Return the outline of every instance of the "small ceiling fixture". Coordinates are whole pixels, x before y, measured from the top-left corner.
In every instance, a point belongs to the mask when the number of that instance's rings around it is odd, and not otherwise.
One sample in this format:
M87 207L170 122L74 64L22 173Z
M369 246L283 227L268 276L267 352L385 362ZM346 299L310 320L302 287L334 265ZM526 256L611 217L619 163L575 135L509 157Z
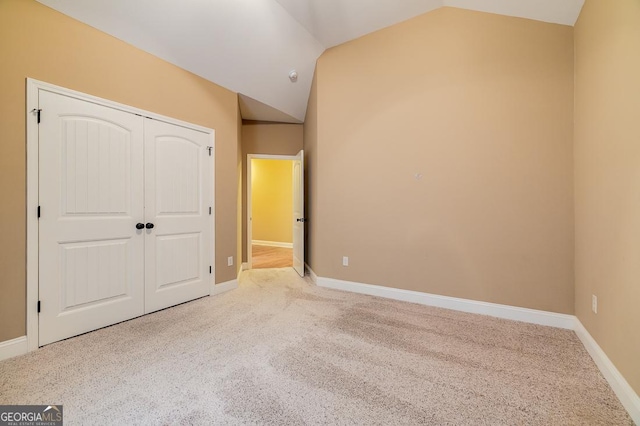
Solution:
M290 81L294 83L297 82L298 78L298 74L296 70L292 70L291 72L290 70L289 77Z

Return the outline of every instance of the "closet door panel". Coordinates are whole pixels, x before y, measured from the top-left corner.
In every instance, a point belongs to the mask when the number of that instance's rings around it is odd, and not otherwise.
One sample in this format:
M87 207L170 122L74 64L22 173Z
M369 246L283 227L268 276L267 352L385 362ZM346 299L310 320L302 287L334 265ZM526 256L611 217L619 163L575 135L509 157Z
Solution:
M211 242L213 216L211 211L213 192L213 157L209 155L210 134L155 120L144 119L145 139L145 219L148 227L145 231L145 312L151 312L210 294L212 272L209 267L213 264Z
M39 224L39 297L41 304L39 319L39 345L43 345L142 315L144 310L143 282L144 272L144 235L135 225L143 219L143 123L141 117L115 109L63 95L39 90L39 106L42 110L39 131L39 202L41 209Z

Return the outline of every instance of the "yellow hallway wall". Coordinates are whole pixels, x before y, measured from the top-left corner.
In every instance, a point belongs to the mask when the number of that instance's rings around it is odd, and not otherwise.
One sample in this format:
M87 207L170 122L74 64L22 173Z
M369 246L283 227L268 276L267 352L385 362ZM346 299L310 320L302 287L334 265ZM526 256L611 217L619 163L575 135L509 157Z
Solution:
M272 242L293 243L293 199L292 160L275 160L253 159L251 163L252 169L251 173L252 217L252 239Z
M619 0L613 1L587 0L575 28L575 275L575 311L577 316L636 392L640 394L640 237L640 0ZM598 296L598 314L591 312L591 295Z
M226 258L237 254L237 188L239 128L238 103L236 94L51 9L31 0L0 0L0 133L0 195L3 201L0 211L0 296L0 341L25 335L26 251L26 192L25 79L29 77L215 129L216 133L216 282L224 282L236 278L235 268L227 266Z
M317 60L315 104L308 109L317 115L308 131L306 145L316 148L315 177L317 213L310 216L311 267L320 276L569 314L573 313L573 40L573 27L451 8L442 8L328 50ZM349 268L341 266L342 256L350 256Z

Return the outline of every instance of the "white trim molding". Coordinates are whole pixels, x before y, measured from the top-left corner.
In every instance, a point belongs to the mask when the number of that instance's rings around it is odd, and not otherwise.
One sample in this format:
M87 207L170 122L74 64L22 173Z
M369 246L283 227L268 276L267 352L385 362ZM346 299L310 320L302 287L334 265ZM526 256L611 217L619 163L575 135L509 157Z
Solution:
M293 248L293 243L291 242L277 242L273 241L257 240L252 240L252 245L258 245L272 247L289 248Z
M586 349L622 404L636 424L640 425L640 398L607 356L576 316L511 306L451 297L381 286L352 282L317 276L307 263L305 265L312 282L322 287L369 295L413 303L471 313L486 315L506 319L559 328L573 330Z
M212 296L216 295L233 290L237 288L238 288L238 279L233 279L235 280L228 281L226 282L213 285L211 289L211 294Z
M308 264L305 262L306 273L308 274L310 278L313 283L314 284L318 285L318 277Z
M317 277L316 281L318 286L397 300L459 311L484 315L565 329L574 329L575 321L575 316L532 309L472 300L432 294L415 291L345 281L321 277Z
M247 208L246 213L246 221L247 227L246 231L247 257L247 262L248 266L246 269L252 269L252 244L253 240L252 233L253 235L252 226L252 198L251 191L252 193L251 160L256 159L283 160L288 160L292 161L296 160L296 155L281 155L259 154L247 154L246 161L246 180L247 184L246 191L246 196L245 200Z
M11 358L17 356L25 354L29 351L27 337L26 335L6 341L0 342L0 361Z
M39 127L34 112L39 110L39 91L45 91L63 95L134 114L205 133L209 135L211 147L215 147L215 130L105 99L33 79L26 78L26 130L27 152L26 156L27 168L27 197L26 282L26 344L29 351L39 348L39 322L37 309L39 289L39 265L38 261L39 251L38 219L37 217L39 193ZM211 215L213 223L211 234L211 258L215 260L215 215ZM215 275L215 269L210 277L210 284L214 289ZM209 203L215 213L215 194ZM215 160L213 170L212 180L215 176ZM12 341L0 343L0 349L3 344Z
M609 384L635 423L640 426L640 398L601 348L579 320L576 317L575 328L575 332L578 337Z
M39 347L39 326L37 305L39 298L39 232L37 210L39 203L39 130L37 121L32 111L39 109L39 88L47 86L28 78L26 82L27 86L26 114L27 166L27 206L26 223L27 227L26 254L26 335L29 352Z

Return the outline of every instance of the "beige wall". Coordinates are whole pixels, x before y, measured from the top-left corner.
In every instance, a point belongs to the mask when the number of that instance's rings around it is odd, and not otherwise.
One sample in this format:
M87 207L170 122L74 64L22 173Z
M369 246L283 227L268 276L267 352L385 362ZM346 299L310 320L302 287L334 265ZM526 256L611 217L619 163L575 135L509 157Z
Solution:
M613 1L587 0L575 28L575 251L576 292L575 305L576 315L637 393L640 393L640 307L640 197L640 2L636 0L619 0ZM591 295L598 296L598 314L591 312Z
M293 160L285 160L252 159L251 164L251 195L252 239L272 242L293 243Z
M245 124L242 128L242 167L245 178L243 184L242 199L246 201L243 203L242 230L242 235L247 236L246 211L247 207L246 198L247 191L246 184L247 156L249 154L290 155L295 155L303 148L303 126L298 124ZM243 262L247 262L247 247L246 238L243 238L242 250Z
M25 335L25 251L26 219L25 200L26 158L25 135L25 79L29 77L44 81L211 128L216 130L216 282L224 282L235 278L235 269L226 266L226 256L236 255L236 230L238 130L238 107L236 94L220 87L31 0L1 0L0 5L0 120L0 195L3 201L0 210L0 295L0 341Z
M328 50L320 57L317 67L317 151L315 161L322 169L316 172L317 200L311 205L321 206L321 213L311 216L312 268L320 276L564 313L573 313L573 167L572 163L573 79L573 31L571 27L450 8L443 8ZM341 266L342 256L350 256L350 267Z

